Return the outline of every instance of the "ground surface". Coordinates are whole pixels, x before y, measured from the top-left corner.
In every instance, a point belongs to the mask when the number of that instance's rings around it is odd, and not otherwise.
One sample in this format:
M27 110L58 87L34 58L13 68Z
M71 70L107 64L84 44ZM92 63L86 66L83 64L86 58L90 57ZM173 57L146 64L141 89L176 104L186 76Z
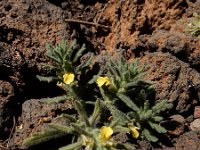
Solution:
M42 103L42 98L50 97L59 95L62 91L53 84L41 83L36 79L36 75L41 74L46 75L51 73L41 69L41 64L48 61L45 56L45 43L50 43L52 44L59 43L63 37L69 41L75 38L81 43L86 43L88 51L92 52L99 55L99 62L113 56L122 51L128 60L138 60L145 68L146 74L145 78L155 82L157 101L166 98L175 105L169 115L169 119L163 123L168 130L167 136L169 141L166 141L158 147L143 141L139 142L139 149L188 149L197 150L200 146L200 40L184 32L187 25L193 13L200 13L200 0L158 0L155 2L151 0L79 0L69 1L61 0L57 1L49 0L0 0L0 107L0 149L24 149L21 144L23 139L34 131L40 126L48 122L42 121L42 118L48 118L53 122L55 117L62 112L68 112L72 111L73 105L70 101L63 104L54 104L50 106ZM81 23L76 23L80 21L93 22L93 25L88 25ZM55 142L53 150L62 145ZM75 23L71 22L75 19Z

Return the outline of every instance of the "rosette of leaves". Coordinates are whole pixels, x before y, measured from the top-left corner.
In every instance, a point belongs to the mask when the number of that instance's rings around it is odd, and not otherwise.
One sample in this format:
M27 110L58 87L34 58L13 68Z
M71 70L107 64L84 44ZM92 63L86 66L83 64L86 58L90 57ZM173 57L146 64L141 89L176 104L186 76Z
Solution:
M135 111L139 111L139 106L137 106L141 103L142 104L141 100L136 100L137 96L138 97L141 90L144 90L150 93L153 91L152 85L151 83L147 81L142 79L142 77L144 74L143 70L138 68L137 66L137 62L135 62L128 64L126 60L122 57L121 58L118 62L113 62L111 59L108 63L107 71L105 75L105 76L109 78L109 82L111 83L107 86L103 85L105 86L100 87L100 91L106 105L110 107L111 112L115 113L119 111L116 107L115 109L115 103L120 102L122 102L130 108ZM120 115L121 117L124 116L123 118L127 118L126 115L121 115L117 113L116 117ZM136 97L135 98L134 102L131 98L132 97ZM127 123L127 121L122 121L122 123Z
M168 103L167 100L163 100L152 105L151 106L149 100L146 100L146 97L144 91L141 91L139 96L140 100L144 103L137 108L140 108L136 111L133 109L127 113L129 119L134 121L137 127L140 129L141 135L142 138L152 142L157 142L158 140L158 139L152 132L156 131L158 133L165 133L167 132L165 128L160 125L160 122L164 119L160 114L161 112L172 108L172 104ZM129 101L131 100L129 98L129 100L125 97L123 97ZM121 98L123 98L122 96Z
M69 47L64 39L63 39L60 44L58 44L54 46L52 46L48 44L46 46L47 51L46 55L49 59L53 61L54 64L52 65L43 64L44 67L50 70L52 70L56 72L56 76L54 77L49 77L37 76L40 81L48 81L46 82L58 81L62 82L63 79L62 78L65 73L70 73L79 74L90 64L92 57L89 59L83 62L83 64L79 66L77 64L79 63L81 56L82 58L83 53L86 49L84 43L77 51L78 44L77 46L77 42L75 39L73 42Z
M105 105L110 111L113 117L113 121L119 119L120 125L124 127L131 125L136 125L136 127L140 129L141 137L148 140L148 141L155 142L158 140L151 131L153 130L159 133L165 133L166 131L163 126L162 128L159 123L164 119L159 114L163 111L172 107L172 104L170 104L165 100L164 100L152 105L146 99L146 95L151 94L154 90L151 82L143 80L142 77L144 74L142 70L137 68L137 63L132 63L128 64L124 58L122 57L120 61L115 63L111 60L109 64L108 63L108 68L107 72L105 76L109 78L110 85L100 87L100 91L102 96L104 100ZM117 103L123 104L126 107L117 107Z
M110 77L111 80L112 90L109 90L115 93L124 93L129 94L127 93L135 94L140 93L138 92L142 89L147 89L145 90L151 92L150 89L154 90L153 89L151 85L152 85L150 81L143 80L142 77L144 76L144 72L142 66L141 68L137 67L138 63L137 61L130 63L127 62L124 57L121 57L119 61L115 62L114 63L111 59L110 62L108 64L108 68L106 76Z
M76 40L74 40L72 44L69 47L64 39L63 39L60 44L58 44L54 46L52 46L48 44L46 46L47 51L46 56L52 61L52 65L44 64L43 63L43 67L54 72L55 72L55 76L47 76L49 77L41 76L37 75L37 77L40 81L51 82L55 82L68 93L68 95L55 97L56 98L49 98L47 102L49 103L54 102L65 101L67 97L76 98L78 94L79 96L81 91L82 91L81 86L83 87L84 85L79 86L81 79L82 75L85 75L94 57L93 53L86 59L84 61L80 61L83 56L83 54L86 50L85 44L83 44L80 48L78 45ZM69 84L65 84L64 81L64 76L65 74L73 76L76 79L71 79L73 82Z
M193 18L192 18L190 23L188 25L186 29L186 33L187 32L193 35L194 36L200 37L200 15L199 15L196 13L194 13L193 16Z

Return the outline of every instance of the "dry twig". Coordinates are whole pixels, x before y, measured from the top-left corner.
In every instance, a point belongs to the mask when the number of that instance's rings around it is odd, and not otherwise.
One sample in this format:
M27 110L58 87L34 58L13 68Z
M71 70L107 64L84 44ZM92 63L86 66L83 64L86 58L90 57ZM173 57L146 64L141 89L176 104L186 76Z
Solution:
M13 134L15 128L16 122L14 115L13 118L13 125L9 136L8 139L7 139L2 143L6 145L6 147L5 147L1 145L0 146L0 147L6 149L4 150L8 150L10 145L8 144L10 144L10 140Z
M77 23L81 24L94 26L103 28L110 29L110 27L105 25L100 24L92 22L83 21L81 20L69 19L65 19L66 22Z

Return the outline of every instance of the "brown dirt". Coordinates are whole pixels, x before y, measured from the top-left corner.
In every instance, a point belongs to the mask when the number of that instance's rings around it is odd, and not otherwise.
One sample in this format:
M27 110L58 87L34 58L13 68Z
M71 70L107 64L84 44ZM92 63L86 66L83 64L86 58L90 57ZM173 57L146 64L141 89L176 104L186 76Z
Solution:
M200 138L199 134L190 130L189 125L194 119L194 110L196 106L200 106L200 40L184 32L187 25L194 12L200 13L200 0L159 0L155 2L151 0L76 0L72 1L34 0L1 0L0 3L0 107L0 149L23 149L21 144L23 139L34 130L38 130L38 121L45 117L54 120L55 117L62 112L71 111L72 106L70 102L65 105L57 104L50 107L42 103L42 98L56 96L63 92L54 85L40 82L36 79L36 75L49 75L51 73L41 68L41 63L48 62L44 54L46 53L45 44L48 43L54 44L60 42L62 38L66 38L69 42L76 38L80 44L86 43L88 51L98 54L97 61L101 64L111 57L118 58L118 55L124 54L128 60L139 60L141 66L145 66L146 75L145 78L155 82L156 93L156 100L162 100L164 97L174 104L174 108L168 114L172 116L177 114L182 115L186 122L182 125L180 135L175 129L171 131L166 135L170 141L161 146L161 149L198 149ZM92 22L110 27L110 29L103 28L95 26L66 22L65 19L73 19ZM154 145L141 140L139 149L153 149ZM46 122L39 122L40 128ZM22 125L24 129L18 129Z

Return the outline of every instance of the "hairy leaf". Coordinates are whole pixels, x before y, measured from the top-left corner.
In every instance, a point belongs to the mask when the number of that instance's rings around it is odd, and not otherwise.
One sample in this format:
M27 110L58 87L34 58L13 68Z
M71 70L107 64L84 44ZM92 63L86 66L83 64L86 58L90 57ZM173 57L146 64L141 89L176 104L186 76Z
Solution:
M37 75L36 77L41 81L48 82L49 83L55 81L60 81L60 78L58 77L46 77Z
M48 141L52 139L55 139L66 135L69 134L64 132L60 132L57 130L48 130L43 132L35 134L34 134L30 137L26 138L23 142L23 146L24 145L28 147L42 143Z
M158 124L156 123L151 122L153 121L148 121L148 122L152 129L156 130L158 133L166 133L166 129Z
M135 111L138 111L140 109L138 107L130 98L123 94L117 93L117 95L120 99L121 100L130 108Z
M51 98L44 98L46 99L42 102L45 102L49 104L54 103L58 103L62 101L66 101L70 99L70 97L66 95L61 95L63 96L59 96Z
M76 142L72 144L66 145L68 146L64 146L60 148L58 149L60 150L77 150L81 149L82 145L82 141L77 141L79 142Z
M153 142L157 142L158 140L158 138L157 138L151 134L149 130L148 129L144 129L142 132L143 136L149 141Z

